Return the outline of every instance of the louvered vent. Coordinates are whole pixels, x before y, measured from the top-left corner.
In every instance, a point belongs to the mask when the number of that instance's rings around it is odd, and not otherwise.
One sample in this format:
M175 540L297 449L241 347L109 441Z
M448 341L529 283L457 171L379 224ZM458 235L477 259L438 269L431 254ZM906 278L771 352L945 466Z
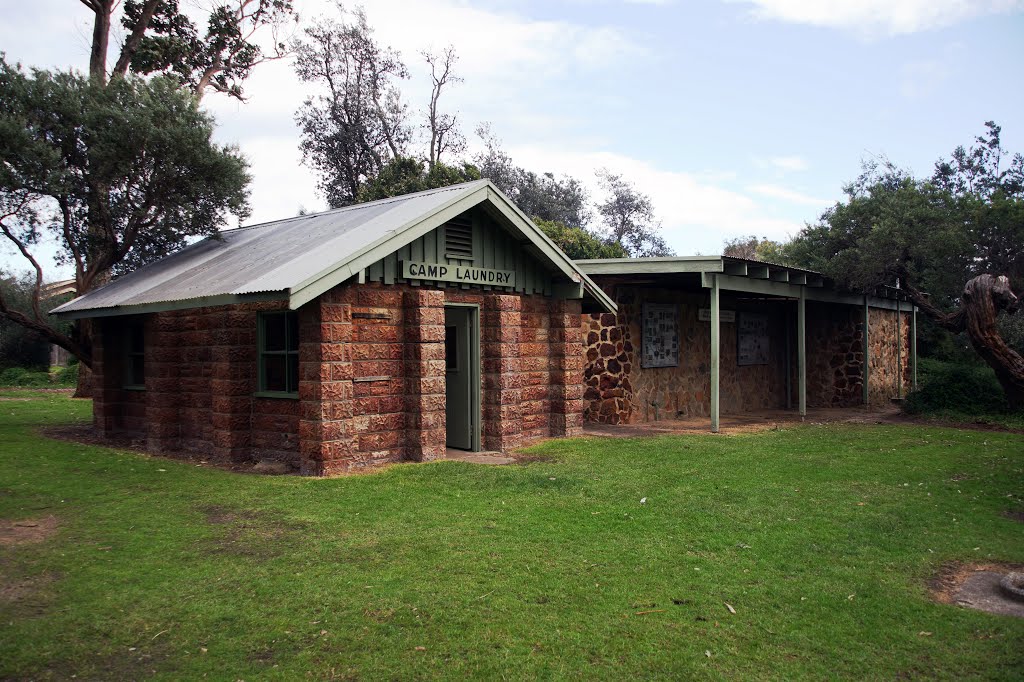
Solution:
M472 221L468 218L459 217L448 222L445 226L445 255L449 258L472 260L473 256L472 229Z

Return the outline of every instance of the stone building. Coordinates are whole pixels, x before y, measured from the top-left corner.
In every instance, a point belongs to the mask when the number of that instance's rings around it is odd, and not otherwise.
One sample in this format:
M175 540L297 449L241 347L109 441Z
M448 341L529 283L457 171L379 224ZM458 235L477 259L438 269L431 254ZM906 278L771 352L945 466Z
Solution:
M712 430L717 432L720 413L744 413L773 409L797 409L804 415L808 407L846 407L884 404L905 394L916 383L916 308L894 289L867 296L841 292L816 272L729 257L663 258L586 260L577 264L617 302L618 313L584 315L582 323L585 351L585 420L613 424L642 422L683 417L710 417Z
M580 435L584 419L613 423L707 415L716 431L720 412L811 406L849 406L889 400L895 380L910 381L913 374L904 360L898 371L893 349L906 349L914 318L906 303L898 324L895 298L841 294L815 273L729 258L687 258L572 262L488 180L480 181L228 231L193 245L55 309L56 316L93 320L94 425L101 434L137 437L157 452L179 451L237 461L275 459L309 475L324 475L387 462L433 460L450 449L505 452L542 437Z
M277 458L306 474L322 475L385 462L442 458L447 447L504 452L536 438L580 434L582 423L581 313L616 309L604 293L487 180L229 231L191 246L53 310L59 317L93 319L95 427L102 433L135 435L154 451L186 451L235 460Z

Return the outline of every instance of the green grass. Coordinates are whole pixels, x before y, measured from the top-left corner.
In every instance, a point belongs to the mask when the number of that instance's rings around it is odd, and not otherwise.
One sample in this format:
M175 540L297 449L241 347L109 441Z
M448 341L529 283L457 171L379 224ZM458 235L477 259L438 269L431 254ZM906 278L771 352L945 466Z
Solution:
M61 523L57 535L40 544L0 547L4 585L35 578L35 592L0 604L0 679L268 679L657 678L766 679L1020 678L1024 669L1024 621L930 602L926 583L948 561L1024 561L1024 527L1002 512L1024 509L1024 436L929 427L826 425L750 435L553 441L531 450L540 462L502 467L449 463L395 466L381 473L325 480L242 475L180 462L41 438L38 426L88 419L89 403L52 394L6 393L0 403L0 519L26 519L54 513Z

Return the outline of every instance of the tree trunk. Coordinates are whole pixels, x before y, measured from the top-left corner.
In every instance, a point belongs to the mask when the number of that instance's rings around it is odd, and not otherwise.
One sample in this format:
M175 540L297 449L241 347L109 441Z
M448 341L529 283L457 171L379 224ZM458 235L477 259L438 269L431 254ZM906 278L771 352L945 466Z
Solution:
M1019 300L1012 290L1008 277L985 274L974 278L966 284L962 296L961 308L953 313L944 313L933 306L929 300L914 288L908 287L911 296L920 309L945 329L954 332L966 331L975 350L994 371L1011 409L1024 411L1024 357L1008 346L999 333L996 319L1001 310L1013 315L1019 305Z
M996 319L999 311L1004 309L1011 313L1016 310L1019 300L1012 290L1008 278L1003 275L997 278L990 275L983 275L970 280L965 287L963 298L967 316L966 328L973 347L993 370L1003 388L1011 408L1015 410L1024 410L1024 357L1008 346L999 333Z
M78 379L75 391L72 397L77 398L93 398L93 374L89 367L83 363L79 363L79 370Z
M91 370L90 365L80 361L78 379L75 392L72 397L79 398L89 398L93 397L93 373ZM90 349L90 361L92 360L91 353L92 347L91 320L87 319L81 319L76 322L75 339L81 347Z

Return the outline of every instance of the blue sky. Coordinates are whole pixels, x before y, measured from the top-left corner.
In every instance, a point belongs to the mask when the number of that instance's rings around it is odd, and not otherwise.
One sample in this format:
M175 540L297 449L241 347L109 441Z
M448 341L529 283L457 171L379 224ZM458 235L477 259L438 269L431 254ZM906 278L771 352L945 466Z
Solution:
M414 109L425 105L429 89L419 50L455 45L464 82L452 89L441 105L458 111L468 137L477 123L488 120L515 161L530 170L573 174L597 189L592 170L602 166L623 174L652 197L667 241L680 255L719 253L726 238L750 234L785 240L841 196L842 185L857 175L861 159L880 155L925 176L936 159L983 132L986 119L1002 124L1004 147L1024 153L1024 0L544 0L366 0L363 5L379 40L400 50L413 75L402 88ZM253 164L252 223L296 214L298 208L323 209L312 174L300 166L293 114L308 90L283 62L262 66L246 86L251 99L243 105L211 93L203 103L219 120L218 139L238 143ZM76 0L38 0L6 8L0 50L29 66L86 68L91 21L89 11ZM304 18L335 11L328 0L295 0Z

